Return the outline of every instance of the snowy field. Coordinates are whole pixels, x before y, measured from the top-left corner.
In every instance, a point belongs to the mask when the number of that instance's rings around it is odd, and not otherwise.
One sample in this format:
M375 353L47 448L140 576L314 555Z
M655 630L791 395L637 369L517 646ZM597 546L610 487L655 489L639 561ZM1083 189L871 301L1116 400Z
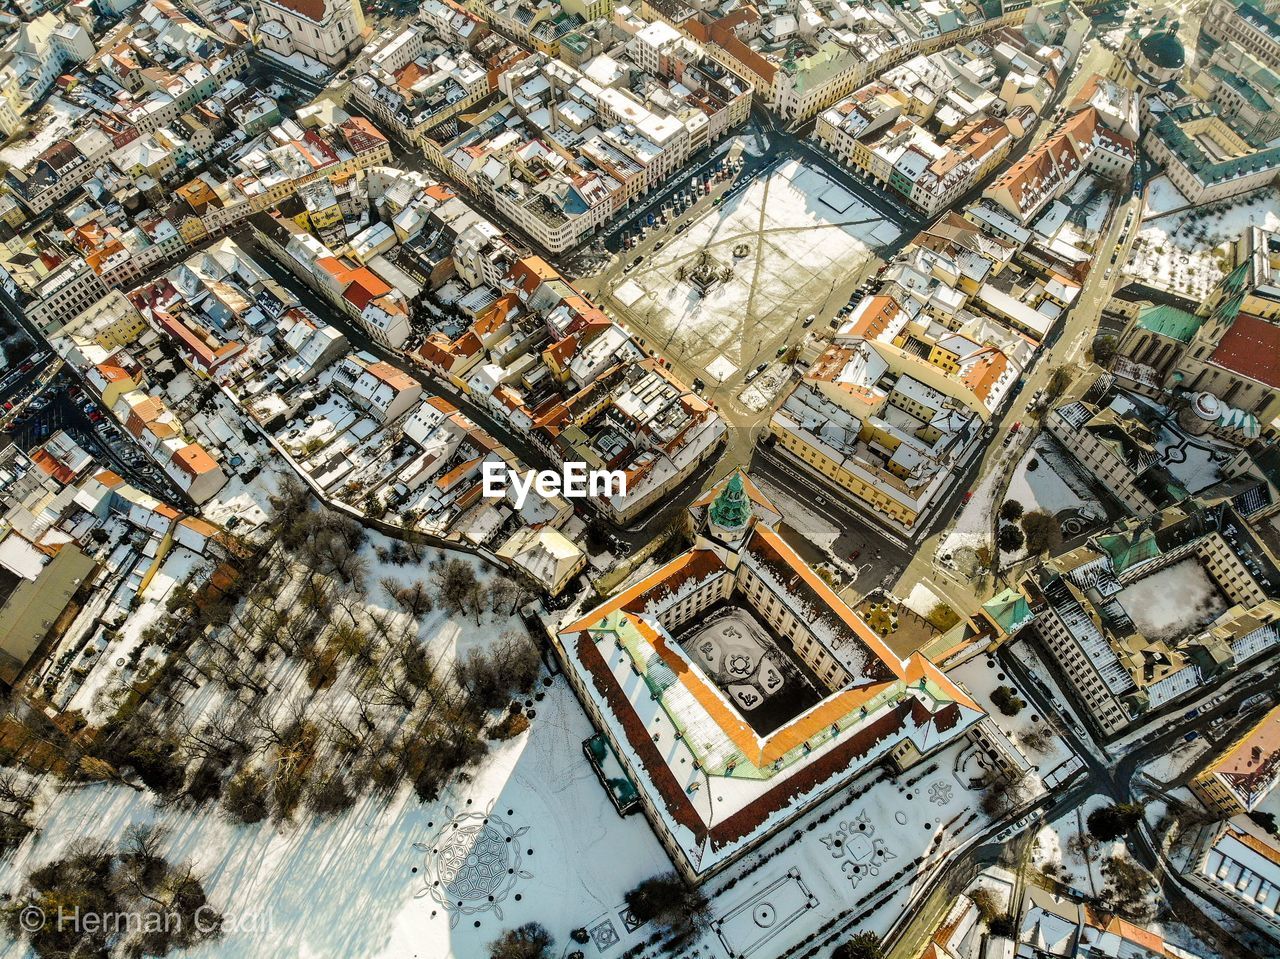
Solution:
M1057 711L1078 734L1083 733L1084 727L1078 716L1037 650L1028 639L1014 643L1010 648ZM1091 736L1085 735L1077 740L1087 749L1097 755Z
M860 269L875 251L898 238L898 228L814 168L793 160L760 177L691 224L687 231L668 240L663 250L652 254L613 292L611 305L626 318L635 321L665 351L704 372L722 358L741 371L773 358L775 348L799 337L806 314L814 312L839 284ZM692 270L705 251L715 272L732 271L702 294L679 272Z
M772 365L737 395L737 401L751 412L760 412L772 404L790 380L791 368L784 364L778 363Z
M15 875L56 856L73 837L117 839L130 823L160 823L170 830L166 851L171 861L190 858L206 877L205 889L232 926L220 942L199 951L200 956L338 957L423 956L471 959L487 954L484 946L506 927L539 920L566 943L569 929L615 915L626 891L641 880L670 866L642 816L618 817L579 747L593 731L568 686L559 680L537 706L538 715L527 734L492 751L472 783L460 783L434 803L421 805L408 788L388 803L371 797L335 819L306 821L296 827L228 824L210 810L193 812L157 806L148 795L117 784L68 789L54 799L43 820L40 839L23 847L6 869L6 887ZM479 850L505 868L455 877L452 890L459 897L449 909L438 900L441 866ZM12 947L5 955L20 956L24 951Z
M1072 842L1072 838L1087 834L1087 817L1094 810L1110 804L1106 797L1094 794L1077 808L1065 812L1060 818L1042 826L1036 836L1032 854L1032 866L1052 871L1057 879L1081 894L1081 898L1098 896L1107 883L1101 869L1102 862L1116 851L1124 848L1124 842L1100 843L1086 849Z
M1096 235L1100 232L1111 205L1112 194L1109 187L1099 178L1092 175L1081 177L1064 198L1071 210L1070 220L1085 233L1085 239Z
M1167 176L1162 175L1150 181L1145 197L1144 219L1150 219L1189 205L1187 200L1172 183Z
M1170 419L1162 425L1157 445L1162 464L1191 494L1195 494L1216 483L1222 478L1222 466L1238 452L1238 448L1218 441L1209 435L1193 437L1182 432Z
M69 102L55 95L51 97L45 107L33 117L28 118L29 134L0 150L0 161L11 167L19 169L26 167L38 156L71 133L75 121L88 112L85 108Z
M1255 225L1270 229L1280 228L1280 190L1269 188L1244 197L1144 220L1124 272L1139 281L1195 299L1203 298L1222 276L1227 262L1224 244L1239 237L1247 227Z
M1070 540L1094 528L1106 518L1106 511L1093 494L1083 473L1050 435L1040 434L1032 443L1028 451L1015 467L1005 494L1005 502L1015 501L1023 507L1023 515L1039 509L1057 518L1064 540ZM1002 551L1000 557L1002 566L1019 561L1028 554L1024 547L1011 553Z

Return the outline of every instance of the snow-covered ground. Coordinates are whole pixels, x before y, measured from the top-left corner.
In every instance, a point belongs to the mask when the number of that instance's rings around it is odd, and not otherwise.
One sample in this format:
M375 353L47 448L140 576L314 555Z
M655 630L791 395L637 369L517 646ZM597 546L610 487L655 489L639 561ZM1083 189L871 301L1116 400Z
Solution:
M1015 445L1000 450L996 458L984 472L979 483L957 517L954 525L940 542L936 552L939 561L967 572L972 564L973 553L979 549L992 547L992 529L995 515L1000 503L1000 496L1015 454Z
M988 712L991 718L1023 755L1033 768L1033 772L1047 787L1057 788L1083 768L1081 763L1063 737L1039 711L1027 693L1014 678L1001 670L996 660L990 656L976 656L949 671L950 678L959 681ZM1006 716L992 703L992 693L1000 686L1012 687L1026 704L1016 716Z
M1050 436L1042 434L1033 441L1029 450L1018 463L1009 482L1005 500L1014 500L1021 504L1025 512L1041 510L1055 516L1070 510L1099 520L1105 514L1078 468Z
M1139 632L1152 641L1178 639L1189 635L1212 621L1229 607L1228 600L1211 579L1195 555L1136 580L1116 594L1115 598L1130 616ZM1169 601L1176 596L1177 602Z
M1268 188L1243 198L1204 206L1144 220L1124 272L1144 283L1194 299L1202 299L1222 276L1227 262L1224 244L1237 238L1247 227L1255 225L1270 229L1280 228L1280 190Z
M294 827L234 825L207 809L194 812L157 806L148 795L116 784L64 789L44 812L39 840L27 843L4 869L10 879L57 855L76 837L117 839L130 823L160 823L170 831L164 849L171 860L191 859L203 876L211 902L226 915L229 929L220 941L197 952L198 956L361 957L418 955L475 959L502 929L528 921L540 921L566 943L569 930L600 917L615 917L625 892L640 880L669 867L664 854L642 817L619 818L579 748L593 730L563 680L548 689L529 732L492 750L472 782L461 782L434 803L421 804L407 788L389 802L368 798L334 820L307 820ZM444 907L438 882L442 863L463 862L479 849L493 870L452 886L463 906ZM23 955L16 946L5 955Z
M69 102L56 95L50 98L44 108L37 114L27 118L30 128L29 134L0 149L0 161L13 168L22 169L29 165L36 157L70 134L75 121L88 112L85 108Z
M903 601L904 605L919 615L927 617L937 604L944 601L922 581L914 584L909 594Z
M1014 643L1010 648L1040 687L1042 692L1072 728L1085 747L1096 754L1090 736L1082 735L1084 727L1077 714L1038 652L1028 639Z
M750 183L693 222L683 234L670 237L662 251L650 254L611 295L612 306L650 332L650 339L687 364L705 372L722 357L742 371L774 358L769 351L781 341L801 334L803 320L843 279L854 274L872 257L873 251L898 238L897 228L817 169L792 160ZM728 278L714 283L703 296L679 271L692 272L705 252L714 270Z
M271 511L269 499L277 491L282 470L289 469L278 455L265 461L263 468L251 481L246 482L238 476L233 476L224 488L202 506L201 512L211 522L224 527L235 518L232 528L239 535L246 535L249 527L256 527L265 523Z
M1015 501L1022 506L1024 515L1039 509L1058 519L1063 538L1068 540L1085 532L1105 518L1105 510L1092 492L1083 473L1052 437L1042 433L1038 435L1015 468L1009 482L1004 502ZM1025 547L1010 553L1001 551L1002 566L1017 561L1028 555Z
M1150 219L1189 205L1187 200L1172 183L1167 176L1161 175L1150 181L1145 198L1144 219Z
M1203 735L1190 742L1181 740L1165 754L1154 759L1140 768L1141 772L1157 784L1170 784L1190 770L1212 746L1212 741Z
M1031 862L1034 867L1052 866L1054 876L1085 898L1099 895L1107 883L1101 869L1102 861L1124 848L1123 840L1095 844L1087 851L1073 851L1072 838L1087 833L1087 818L1092 811L1110 804L1110 799L1094 793L1078 807L1064 812L1061 817L1042 826L1036 835Z
M771 365L750 384L738 394L737 400L751 412L760 412L770 405L790 380L791 366L780 362Z
M1099 178L1092 175L1087 175L1080 178L1063 200L1072 208L1071 220L1086 234L1086 239L1096 235L1101 231L1106 215L1110 208L1112 196L1110 187Z

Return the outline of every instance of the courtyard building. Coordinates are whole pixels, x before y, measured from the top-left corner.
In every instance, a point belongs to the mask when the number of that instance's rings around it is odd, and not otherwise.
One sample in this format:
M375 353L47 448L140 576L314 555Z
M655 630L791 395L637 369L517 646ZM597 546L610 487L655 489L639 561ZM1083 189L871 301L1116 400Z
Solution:
M1146 519L1131 519L1090 537L1087 544L1040 563L1023 578L1021 586L1035 615L1035 628L1044 649L1066 677L1086 715L1106 737L1112 737L1152 713L1212 689L1258 656L1271 655L1280 644L1280 574L1275 559L1227 501L1187 501Z
M636 791L638 803L679 871L690 881L704 881L877 763L902 771L961 737L982 738L984 711L920 652L901 660L784 542L775 529L781 514L741 472L735 472L690 508L697 533L693 548L586 614L571 614L552 637L558 656L594 723L607 739Z

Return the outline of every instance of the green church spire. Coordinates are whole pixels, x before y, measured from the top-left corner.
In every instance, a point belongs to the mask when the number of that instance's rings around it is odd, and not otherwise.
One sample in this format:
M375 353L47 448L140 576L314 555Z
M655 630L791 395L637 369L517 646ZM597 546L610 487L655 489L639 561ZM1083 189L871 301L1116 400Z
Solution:
M750 502L746 494L741 472L735 472L710 506L710 517L714 523L725 529L737 529L746 526L751 514Z

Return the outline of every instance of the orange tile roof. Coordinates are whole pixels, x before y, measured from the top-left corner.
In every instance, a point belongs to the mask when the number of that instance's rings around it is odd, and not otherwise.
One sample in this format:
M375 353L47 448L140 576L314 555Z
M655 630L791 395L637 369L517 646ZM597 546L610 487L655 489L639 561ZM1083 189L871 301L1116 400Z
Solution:
M182 471L194 477L199 476L217 469L217 464L204 448L198 444L190 444L173 453L172 462Z
M419 382L410 375L397 367L384 361L379 361L366 366L367 371L398 391L414 388L420 386Z

